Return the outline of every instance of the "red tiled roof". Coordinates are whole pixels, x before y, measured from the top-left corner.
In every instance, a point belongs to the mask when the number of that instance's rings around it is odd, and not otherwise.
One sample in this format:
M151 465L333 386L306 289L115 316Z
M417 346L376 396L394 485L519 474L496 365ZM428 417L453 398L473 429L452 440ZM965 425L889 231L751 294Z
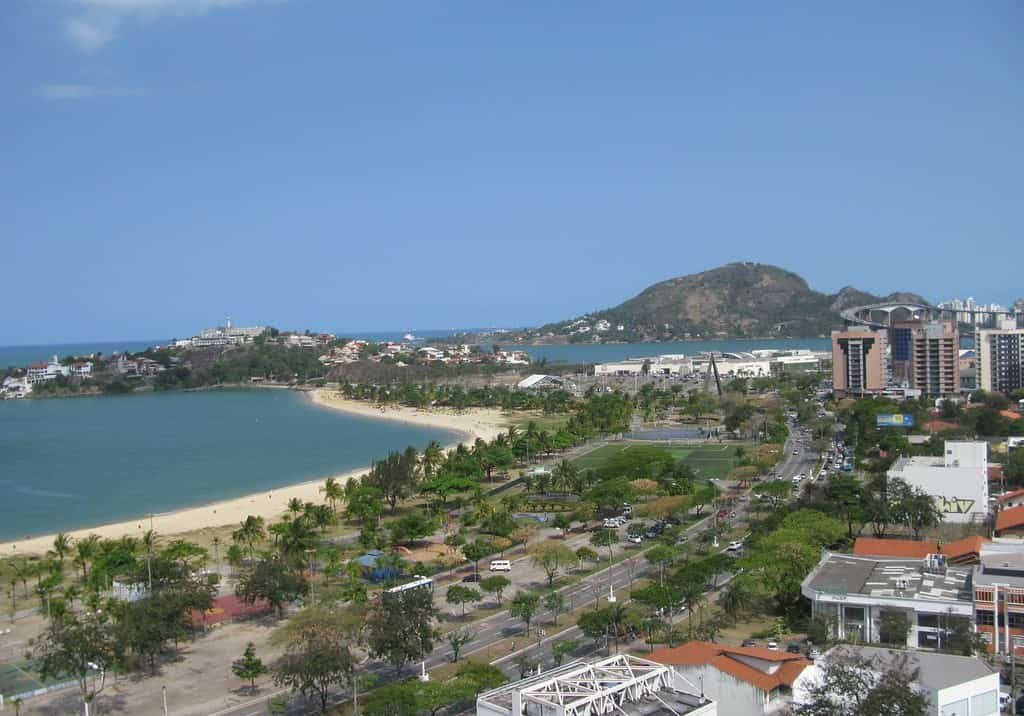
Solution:
M1018 420L1021 418L1021 414L1017 412L1012 410L1007 409L1000 411L1000 415L1011 420Z
M987 468L987 476L990 481L1003 479L1003 466L997 463L995 464L989 464Z
M940 549L937 543L905 539L885 539L860 537L856 539L853 552L855 555L912 558L923 558L929 554L937 553Z
M782 685L791 686L795 680L811 662L801 656L759 647L731 647L699 641L691 641L678 647L655 651L647 658L668 665L708 665L765 691L770 691ZM766 673L735 658L738 655L778 663L779 667L772 673Z
M1024 489L1019 490L1015 490L998 496L998 501L1003 502L1022 496L1024 496ZM991 473L992 466L988 466Z
M996 532L1007 529L1018 527L1024 525L1024 506L1020 506L1000 511L997 515L995 527Z
M955 423L939 420L934 420L924 423L922 427L925 431L934 433L937 432L942 432L957 429L959 426Z
M989 542L987 538L975 535L962 538L951 542L941 547L940 553L944 555L951 561L955 561L964 557L972 555L980 555L983 546Z
M894 557L912 559L922 559L929 554L942 554L953 560L980 553L982 546L989 540L978 536L970 536L942 545L935 542L899 539L856 538L853 554L863 556Z

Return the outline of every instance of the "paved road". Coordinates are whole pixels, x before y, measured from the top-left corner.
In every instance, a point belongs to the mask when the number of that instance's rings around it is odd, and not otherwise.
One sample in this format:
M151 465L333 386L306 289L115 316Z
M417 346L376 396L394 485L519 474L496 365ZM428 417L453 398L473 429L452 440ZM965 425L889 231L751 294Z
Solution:
M642 554L638 554L561 589L567 608L571 610L583 604L607 599L610 589L619 590L627 587L634 581L655 571ZM535 630L529 637L525 635L523 622L503 611L482 620L468 623L474 634L474 639L462 648L461 656L467 655L507 638L516 637L523 642L508 654L494 662L513 676L518 676L513 666L514 656L523 651L536 648L538 641ZM779 467L780 479L789 479L801 473L811 474L818 460L818 454L798 445L797 439L791 438L786 444L786 457ZM216 716L263 716L268 713L266 701L244 704L218 712ZM441 640L424 664L428 670L451 661L452 649L446 640ZM539 641L546 651L554 641L582 637L581 631L573 628ZM711 525L715 519L713 513L687 528L684 533L690 540ZM288 709L288 714L305 714L317 711L313 704L293 697ZM380 663L373 663L366 670L385 679L392 678L394 669ZM745 516L748 502L736 507L737 521L742 521ZM549 614L542 610L536 616L548 619ZM350 697L339 693L337 700L341 701ZM414 672L410 667L404 675L411 676Z

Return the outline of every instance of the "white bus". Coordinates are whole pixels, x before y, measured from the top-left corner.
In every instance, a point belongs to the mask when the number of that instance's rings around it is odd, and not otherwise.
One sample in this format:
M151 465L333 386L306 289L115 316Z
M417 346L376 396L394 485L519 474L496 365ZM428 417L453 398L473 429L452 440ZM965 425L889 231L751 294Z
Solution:
M416 575L412 581L386 589L384 593L395 594L407 591L413 589L424 588L428 589L432 592L434 589L434 583L433 578Z

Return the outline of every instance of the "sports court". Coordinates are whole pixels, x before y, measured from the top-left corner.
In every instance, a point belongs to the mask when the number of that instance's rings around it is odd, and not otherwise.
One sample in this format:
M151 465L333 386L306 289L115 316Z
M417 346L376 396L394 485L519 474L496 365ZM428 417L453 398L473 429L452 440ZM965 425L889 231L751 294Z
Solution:
M31 661L21 661L19 662L0 664L0 692L7 700L13 696L30 692L65 680L57 678L42 680L38 672L35 663Z

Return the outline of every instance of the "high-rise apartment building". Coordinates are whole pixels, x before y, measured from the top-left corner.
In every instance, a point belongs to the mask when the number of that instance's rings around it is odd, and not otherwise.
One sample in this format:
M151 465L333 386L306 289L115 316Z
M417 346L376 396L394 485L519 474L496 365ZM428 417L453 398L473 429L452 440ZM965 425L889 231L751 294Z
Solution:
M960 390L959 361L959 333L956 323L951 321L926 321L911 329L912 356L910 366L910 382L913 387L921 390L924 397L933 398L958 394Z
M1003 330L980 330L977 334L977 357L978 387L986 391L994 391L1008 394L1015 390L1024 388L1024 329L1005 329Z
M851 328L846 331L832 331L833 369L833 389L838 397L871 395L880 393L885 389L887 381L885 358L887 339L886 331L863 328Z
M894 382L898 385L910 385L911 375L911 367L913 352L913 330L921 325L921 320L895 321L890 326L889 343L891 350L891 371Z

